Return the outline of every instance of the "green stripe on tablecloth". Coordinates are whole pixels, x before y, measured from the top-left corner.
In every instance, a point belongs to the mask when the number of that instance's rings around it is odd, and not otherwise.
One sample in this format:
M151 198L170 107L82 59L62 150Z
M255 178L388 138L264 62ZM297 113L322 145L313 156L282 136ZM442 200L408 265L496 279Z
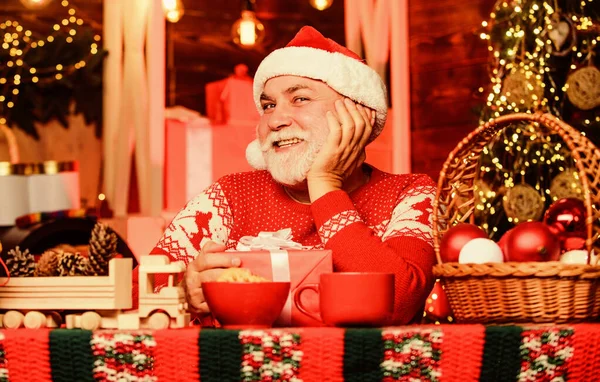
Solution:
M200 355L199 359L200 379L203 382L217 382L240 381L241 375L241 366L243 350L242 344L238 337L240 332L236 330L210 329L201 329L199 337L199 351Z
M480 381L490 382L495 381L515 381L519 373L521 364L520 348L522 328L517 326L487 326L485 333L485 340Z
M343 369L344 381L356 382L363 381L377 381L382 379L383 375L381 364L383 360L384 350L384 343L382 339L382 333L380 329L346 329L344 339L344 358Z
M90 343L92 336L92 331L74 329L55 329L50 332L49 338L50 360L52 378L54 382L69 382L73 381L82 382L93 382L93 356Z

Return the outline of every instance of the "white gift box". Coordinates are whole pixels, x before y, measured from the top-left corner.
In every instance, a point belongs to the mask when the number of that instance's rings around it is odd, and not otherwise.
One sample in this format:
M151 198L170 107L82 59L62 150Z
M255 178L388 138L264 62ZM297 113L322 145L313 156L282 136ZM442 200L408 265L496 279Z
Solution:
M19 169L7 162L0 162L0 226L11 226L15 224L15 218L22 215L29 213L28 178L22 173L19 174Z
M11 226L15 224L15 219L20 216L33 213L48 212L80 208L80 194L79 173L77 167L77 162L64 162L48 161L43 163L31 164L11 164L7 162L0 162L0 226Z
M50 161L37 165L39 170L28 176L29 190L29 208L32 213L37 212L48 212L71 209L80 209L80 203L79 173L75 162L54 162Z

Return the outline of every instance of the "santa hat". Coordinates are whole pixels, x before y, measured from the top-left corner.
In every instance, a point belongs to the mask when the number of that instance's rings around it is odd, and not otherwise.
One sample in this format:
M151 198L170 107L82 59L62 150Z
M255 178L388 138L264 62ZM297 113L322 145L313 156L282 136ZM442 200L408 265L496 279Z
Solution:
M304 26L284 48L278 49L269 54L260 64L254 77L253 96L258 111L261 116L264 112L261 106L260 97L264 89L265 83L271 78L284 75L294 75L322 81L338 93L376 111L376 119L369 142L375 139L382 131L386 120L388 111L386 86L378 73L371 68L355 53L348 49L325 37L312 27ZM251 165L256 168L265 168L262 164L248 158ZM256 149L258 142L253 142L248 149Z

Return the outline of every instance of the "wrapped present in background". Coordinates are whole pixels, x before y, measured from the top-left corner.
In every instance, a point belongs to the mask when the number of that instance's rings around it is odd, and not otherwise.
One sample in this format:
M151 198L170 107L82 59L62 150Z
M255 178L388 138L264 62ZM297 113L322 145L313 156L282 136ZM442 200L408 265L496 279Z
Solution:
M164 200L164 209L172 213L179 211L188 201L208 187L222 176L233 173L252 170L245 158L246 146L255 139L257 114L256 110L245 120L233 120L223 124L216 125L207 118L194 111L180 107L166 109L164 186L165 195Z

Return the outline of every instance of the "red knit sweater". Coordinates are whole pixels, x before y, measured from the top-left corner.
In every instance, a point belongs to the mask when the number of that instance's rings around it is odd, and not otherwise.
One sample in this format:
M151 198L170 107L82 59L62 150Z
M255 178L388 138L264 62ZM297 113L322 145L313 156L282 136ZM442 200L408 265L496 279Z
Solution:
M329 192L310 205L301 204L291 199L265 170L226 175L190 201L169 225L152 253L167 254L174 260L182 260L187 264L208 240L226 244L227 249L234 249L242 236L255 236L264 231L272 232L291 227L294 241L318 249L332 249L334 271L391 272L396 273L395 290L395 324L403 324L420 319L425 301L433 285L432 268L434 261L432 230L432 204L435 193L435 185L429 177L424 175L392 175L373 168L369 182L350 194L343 191Z

